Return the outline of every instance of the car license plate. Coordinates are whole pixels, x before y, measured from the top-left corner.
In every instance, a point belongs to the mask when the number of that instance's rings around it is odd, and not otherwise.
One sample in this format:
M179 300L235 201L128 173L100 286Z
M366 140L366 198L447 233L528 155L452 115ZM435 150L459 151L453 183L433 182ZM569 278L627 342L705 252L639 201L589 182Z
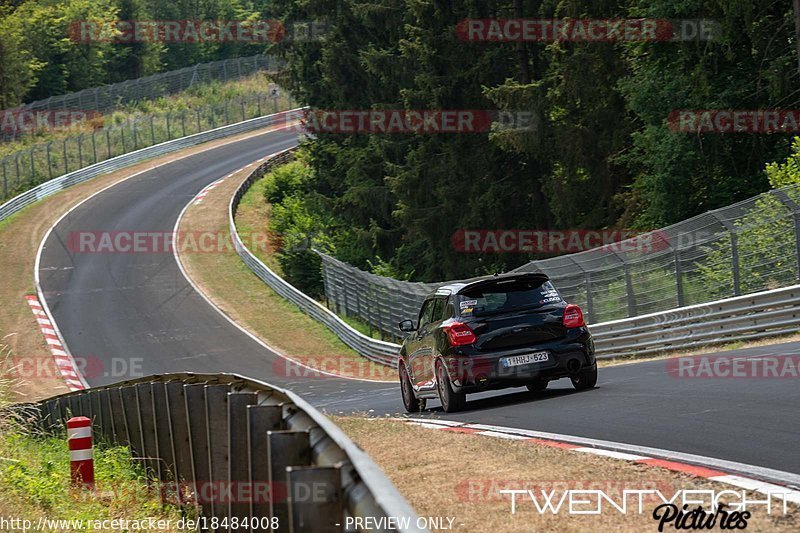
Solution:
M502 365L506 368L528 364L545 362L549 360L549 353L545 351L539 352L506 357L502 359Z

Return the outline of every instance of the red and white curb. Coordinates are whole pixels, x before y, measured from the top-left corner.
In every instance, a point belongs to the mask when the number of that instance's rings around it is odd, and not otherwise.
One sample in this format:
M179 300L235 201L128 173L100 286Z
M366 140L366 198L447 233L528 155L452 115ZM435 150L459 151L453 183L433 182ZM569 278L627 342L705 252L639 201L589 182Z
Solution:
M49 318L38 299L35 295L27 295L25 297L36 319L43 334L49 349L54 358L56 365L70 390L74 391L86 389L86 385L82 380L72 357L67 351L60 338L54 325Z
M581 445L553 439L531 436L537 432L525 430L456 422L443 420L396 418L400 421L426 428L512 440L526 441L536 444L563 449L575 452L592 454L671 470L703 478L708 480L735 486L739 488L768 495L800 506L800 491L784 486L712 468L671 460L643 455Z
M232 174L226 176L215 181L208 185L203 189L198 194L195 198L194 203L195 205L200 204L206 195L212 190L224 181L226 178L231 176Z
M254 165L263 162L273 155L272 153L270 156L266 156L259 159L244 166L213 182L199 192L192 203L194 205L200 204L210 191L218 186L226 179L253 166Z

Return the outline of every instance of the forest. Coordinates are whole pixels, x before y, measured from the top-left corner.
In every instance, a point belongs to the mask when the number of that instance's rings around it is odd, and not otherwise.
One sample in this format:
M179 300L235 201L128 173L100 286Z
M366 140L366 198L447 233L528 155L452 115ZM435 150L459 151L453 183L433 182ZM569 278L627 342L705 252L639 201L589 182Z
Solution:
M467 254L453 248L452 236L461 229L655 229L769 190L766 164L790 159L794 132L688 132L674 127L675 113L684 110L726 110L797 109L800 90L794 15L791 2L760 2L751 0L559 1L451 1L383 0L377 2L312 0L299 3L280 0L270 9L284 20L324 20L328 32L320 42L278 44L277 51L290 62L285 84L304 103L321 110L488 110L533 112L537 128L469 133L319 133L307 146L306 161L311 171L298 171L278 213L277 226L296 242L307 241L358 267L407 280L434 281L505 270L537 256L529 254ZM604 40L464 41L464 21L514 18L543 20L600 19L706 20L713 23L713 34L707 39ZM313 260L300 251L298 262Z
M760 2L753 0L559 0L452 1L448 0L173 0L13 0L0 8L0 107L204 61L264 52L280 55L288 63L280 82L297 100L317 110L484 110L489 113L527 113L535 127L454 133L319 132L306 142L300 165L285 174L272 197L276 227L287 247L288 261L303 269L315 263L309 247L321 248L360 268L404 279L434 281L505 270L538 256L518 253L464 253L453 246L453 236L465 229L494 230L609 229L646 232L769 190L768 164L788 165L798 157L792 148L795 131L753 132L684 131L674 125L680 110L797 110L800 97L796 24L791 2ZM308 23L326 29L318 38L274 43L75 43L64 36L70 20L91 19L277 19L287 25ZM469 39L470 20L653 20L657 39ZM713 32L704 37L663 34L671 21L710 21Z

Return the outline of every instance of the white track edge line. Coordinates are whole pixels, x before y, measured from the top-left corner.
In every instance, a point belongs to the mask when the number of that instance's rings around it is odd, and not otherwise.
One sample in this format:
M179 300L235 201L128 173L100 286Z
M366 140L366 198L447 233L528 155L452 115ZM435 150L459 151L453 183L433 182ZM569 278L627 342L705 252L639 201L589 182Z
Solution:
M177 248L173 248L173 254L181 272L184 277L198 294L214 309L230 323L238 329L267 350L288 361L301 367L314 372L336 378L357 381L386 384L391 386L394 382L359 378L337 374L314 368L306 365L285 355L280 351L268 344L246 328L235 321L209 298L191 278L185 270L178 254ZM192 198L184 207L181 211L176 222L173 232L177 232L186 210L193 205L195 198ZM275 155L281 151L268 155L266 159ZM244 168L237 171L238 172L244 170Z
M187 158L197 154L192 153L183 155L166 162L152 166L127 176L106 186L78 202L63 214L50 226L39 244L34 265L34 278L37 295L44 311L62 343L62 347L77 371L79 381L87 388L91 388L76 364L71 352L50 310L41 287L39 274L41 258L45 243L58 224L75 210L88 201L109 189L140 175ZM216 148L239 142L285 129L292 126L285 126L280 128L263 132L254 133L241 138L220 144Z

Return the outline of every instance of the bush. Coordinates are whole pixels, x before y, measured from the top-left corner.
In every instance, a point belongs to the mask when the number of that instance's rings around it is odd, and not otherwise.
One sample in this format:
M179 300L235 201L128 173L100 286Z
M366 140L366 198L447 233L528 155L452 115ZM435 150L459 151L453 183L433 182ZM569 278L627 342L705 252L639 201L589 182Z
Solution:
M267 184L264 190L264 197L266 201L272 204L280 204L288 197L296 195L307 191L308 185L312 178L312 169L302 161L294 161L278 167L271 171L268 177Z

